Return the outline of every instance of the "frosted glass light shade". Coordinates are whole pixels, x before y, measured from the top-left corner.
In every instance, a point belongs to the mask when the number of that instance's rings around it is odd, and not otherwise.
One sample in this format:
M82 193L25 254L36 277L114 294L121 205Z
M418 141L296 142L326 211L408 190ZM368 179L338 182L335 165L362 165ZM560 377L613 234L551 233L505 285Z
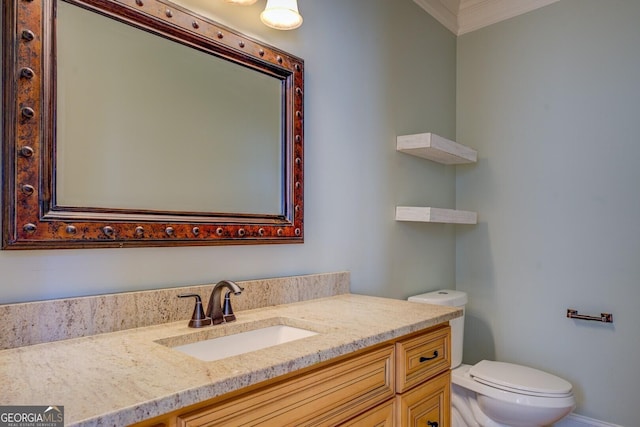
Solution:
M273 28L283 30L289 30L297 28L302 24L303 19L298 10L297 0L268 0L265 9L260 16L261 21L266 25Z
M255 4L257 0L224 0L228 3L232 3L231 4L246 6Z

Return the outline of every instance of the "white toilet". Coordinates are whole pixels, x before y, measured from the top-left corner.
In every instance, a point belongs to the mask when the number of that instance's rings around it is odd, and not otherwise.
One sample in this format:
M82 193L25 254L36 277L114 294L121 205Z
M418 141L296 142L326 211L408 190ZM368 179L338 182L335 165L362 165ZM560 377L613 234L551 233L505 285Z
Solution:
M568 415L575 407L575 398L572 392L572 385L563 379L545 372L531 368L514 364L484 360L472 366L461 364L462 358L464 327L464 312L462 317L450 321L451 328L452 384L451 408L452 427L534 427L549 426ZM461 291L447 290L440 290L410 297L409 301L459 307L463 309L467 302L467 294Z

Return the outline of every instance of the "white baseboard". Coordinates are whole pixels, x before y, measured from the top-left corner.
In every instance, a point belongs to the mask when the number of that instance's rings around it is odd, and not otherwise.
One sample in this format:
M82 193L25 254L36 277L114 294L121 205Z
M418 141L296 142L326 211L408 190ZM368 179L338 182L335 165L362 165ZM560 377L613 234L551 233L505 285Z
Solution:
M571 414L559 422L554 424L554 427L624 427L617 425L613 424L574 414Z

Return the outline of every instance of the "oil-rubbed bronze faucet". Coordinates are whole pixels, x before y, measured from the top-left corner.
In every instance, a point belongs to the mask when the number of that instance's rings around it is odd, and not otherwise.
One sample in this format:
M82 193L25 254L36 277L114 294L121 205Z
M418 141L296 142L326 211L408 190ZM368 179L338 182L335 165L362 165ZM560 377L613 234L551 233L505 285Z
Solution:
M211 294L206 312L206 316L212 319L212 324L219 324L225 322L230 322L236 320L233 310L231 306L230 296L232 292L236 295L239 295L244 289L233 282L228 280L222 280L215 285ZM223 288L227 288L229 290L225 293L224 306L221 303L221 296Z
M184 294L178 295L179 298L194 297L196 302L193 314L188 326L194 328L198 328L215 324L219 324L225 322L230 322L236 320L231 304L230 297L232 291L235 295L239 295L244 289L233 282L228 280L222 280L215 285L211 294L206 312L202 308L201 297L197 294ZM223 306L221 303L221 294L223 288L230 289L226 292Z

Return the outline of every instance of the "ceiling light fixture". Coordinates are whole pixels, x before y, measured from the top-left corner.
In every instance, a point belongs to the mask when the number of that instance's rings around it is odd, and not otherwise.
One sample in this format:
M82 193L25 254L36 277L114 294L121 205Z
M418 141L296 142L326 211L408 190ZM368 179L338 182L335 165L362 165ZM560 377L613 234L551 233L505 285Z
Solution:
M282 30L291 30L299 27L302 25L303 19L298 10L297 0L268 0L265 9L260 16L261 21L266 25L272 28Z
M290 30L298 28L302 25L303 19L298 10L297 0L267 0L265 9L260 15L261 21L266 25L272 28L280 30ZM257 0L225 0L226 3L242 6L249 6L255 4Z

